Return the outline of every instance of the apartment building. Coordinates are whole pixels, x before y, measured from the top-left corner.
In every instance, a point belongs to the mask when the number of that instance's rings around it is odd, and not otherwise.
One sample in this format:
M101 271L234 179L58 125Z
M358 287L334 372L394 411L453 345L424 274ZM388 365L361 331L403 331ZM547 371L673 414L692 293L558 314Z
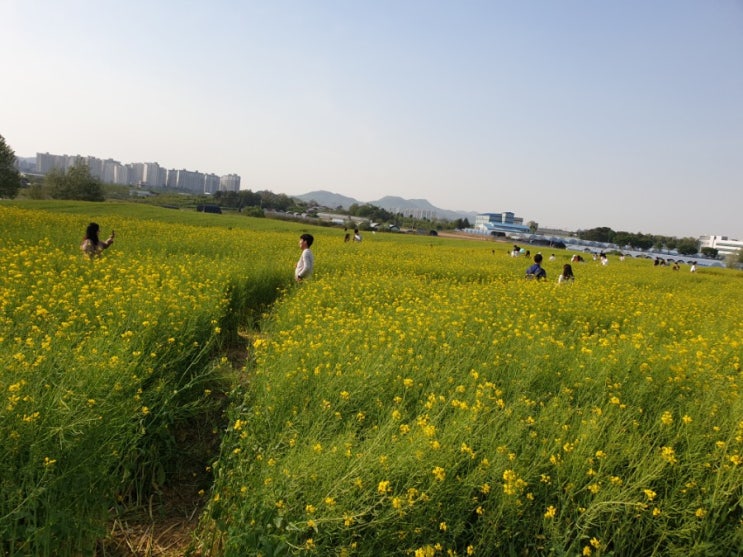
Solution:
M212 194L220 190L220 177L214 174L204 174L204 181L203 192L205 193Z
M241 179L239 175L233 174L229 174L220 177L220 181L219 188L220 191L229 192L229 191L238 192L240 189L240 185Z
M240 175L230 174L221 177L212 173L204 173L185 170L169 170L162 167L156 162L123 164L113 159L103 159L89 156L85 157L78 155L73 156L44 153L36 153L36 173L45 174L55 169L62 170L67 170L79 162L83 162L89 167L91 175L104 183L142 187L167 187L184 190L199 194L206 193L214 193L218 191L239 191L240 185Z

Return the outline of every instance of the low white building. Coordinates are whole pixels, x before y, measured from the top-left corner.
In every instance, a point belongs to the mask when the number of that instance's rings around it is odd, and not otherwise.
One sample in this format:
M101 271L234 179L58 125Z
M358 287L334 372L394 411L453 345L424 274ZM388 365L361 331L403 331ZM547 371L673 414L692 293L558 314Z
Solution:
M523 218L519 217L515 217L514 213L510 212L504 212L502 213L482 213L475 216L474 228L489 234L492 232L500 232L508 234L519 233L530 233L530 228L523 224Z
M699 238L701 248L707 247L712 248L717 250L719 255L724 256L736 253L741 250L743 250L743 241L730 238L726 236L711 235L709 236L703 236Z

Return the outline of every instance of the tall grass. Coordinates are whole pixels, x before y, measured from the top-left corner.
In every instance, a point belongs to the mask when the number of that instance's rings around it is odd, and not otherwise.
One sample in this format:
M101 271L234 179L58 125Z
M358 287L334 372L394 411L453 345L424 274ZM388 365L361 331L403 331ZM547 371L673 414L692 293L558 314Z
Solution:
M256 340L257 359L248 391L233 411L219 462L215 464L216 482L201 534L204 549L215 555L337 554L342 555L731 555L743 551L743 410L740 393L743 322L739 275L721 270L673 271L643 261L611 261L607 268L591 262L576 266L577 281L573 285L555 284L566 255L545 264L551 278L543 283L522 279L527 263L489 245L375 236L356 246L335 245L320 264L328 271L281 300L263 327L265 336Z
M211 215L115 203L40 203L0 203L0 261L7 276L0 293L0 552L10 555L91 555L113 508L137 503L162 488L189 457L189 429L226 430L221 452L213 466L214 480L194 550L213 555L729 555L743 552L743 411L740 394L743 323L739 273L715 269L671 271L641 260L576 265L576 284L555 284L566 253L547 263L548 282L524 281L525 259L509 257L504 244L367 233L362 244L345 244L339 230L315 229L317 270L311 280L295 286L290 271L298 256L296 237L306 226L231 215ZM117 242L97 261L84 260L77 245L89 219L117 232ZM236 377L221 354L253 326L248 364ZM220 414L225 399L233 402L226 417Z
M50 212L0 205L0 263L6 275L0 295L0 438L0 553L7 555L70 555L91 554L114 507L140 504L167 484L195 448L188 444L198 426L213 435L218 429L224 397L233 384L226 361L218 359L221 348L234 340L242 320L234 318L265 309L292 277L282 258L267 257L260 243L277 244L273 255L281 254L286 235L235 230L228 226L196 226L142 219L133 207L119 206L121 216L93 204L61 204L49 206ZM115 244L99 259L91 261L81 255L78 245L88 220L98 220L106 233L112 227L118 232Z

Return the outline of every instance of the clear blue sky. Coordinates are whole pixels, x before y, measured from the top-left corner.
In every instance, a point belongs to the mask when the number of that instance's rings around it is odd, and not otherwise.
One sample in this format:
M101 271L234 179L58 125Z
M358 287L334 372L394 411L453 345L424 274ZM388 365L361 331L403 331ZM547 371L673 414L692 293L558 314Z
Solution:
M489 212L512 211L543 226L573 229L609 226L615 230L684 236L721 234L743 239L743 0L450 0L301 0L223 1L0 0L0 48L4 54L0 90L0 132L19 157L39 152L90 155L127 162L157 162L166 167L242 176L242 188L295 195L321 188L369 202L387 195L426 199L443 209Z

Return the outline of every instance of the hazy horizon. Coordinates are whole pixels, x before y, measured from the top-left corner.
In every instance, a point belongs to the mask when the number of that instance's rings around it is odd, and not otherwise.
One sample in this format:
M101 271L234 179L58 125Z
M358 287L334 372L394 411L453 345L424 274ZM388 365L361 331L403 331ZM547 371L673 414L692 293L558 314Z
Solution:
M548 228L588 229L598 227L679 237L714 234L743 239L743 110L743 4L742 0L597 3L589 0L516 2L495 0L341 2L329 0L230 3L222 0L206 3L150 2L0 0L0 44L7 53L0 103L0 133L19 158L41 152L114 158L123 162L157 162L164 167L241 176L242 188L298 195L321 189L368 202L388 195L425 200L446 211L510 212Z

